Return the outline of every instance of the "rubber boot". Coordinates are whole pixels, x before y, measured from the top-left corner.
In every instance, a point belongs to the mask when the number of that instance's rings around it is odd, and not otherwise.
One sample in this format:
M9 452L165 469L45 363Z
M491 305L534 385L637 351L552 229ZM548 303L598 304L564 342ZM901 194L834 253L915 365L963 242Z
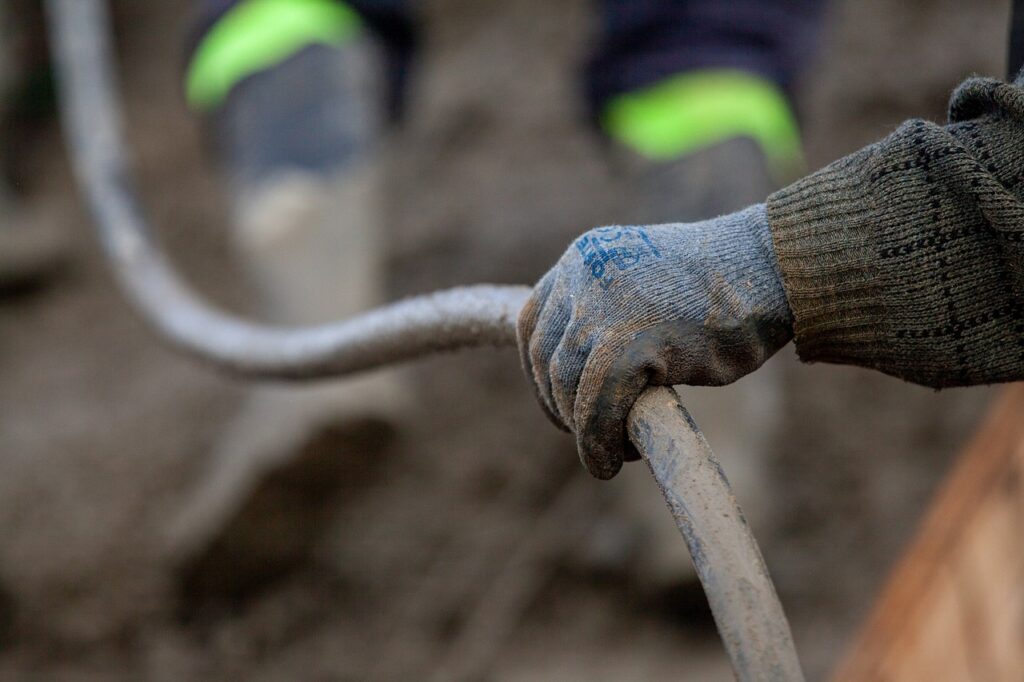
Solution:
M338 47L310 47L270 71L256 75L238 86L214 121L236 192L233 243L260 296L266 319L276 324L305 325L341 320L385 302L383 238L378 199L378 165L374 159L383 121L376 104L380 101L374 48L365 38ZM182 567L183 587L195 598L237 596L308 560L339 499L346 475L345 458L361 461L385 456L400 431L408 407L400 378L393 370L315 385L255 387L213 452L209 468L171 528L171 549Z

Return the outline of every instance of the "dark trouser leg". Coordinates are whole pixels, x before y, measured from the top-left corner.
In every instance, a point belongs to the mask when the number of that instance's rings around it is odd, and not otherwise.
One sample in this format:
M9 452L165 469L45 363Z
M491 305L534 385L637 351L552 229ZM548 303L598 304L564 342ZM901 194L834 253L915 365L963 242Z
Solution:
M799 158L799 135L789 102L796 79L813 55L825 0L603 0L603 33L586 73L586 90L592 113L609 136L651 160L668 161L732 138L743 137L757 142L777 177L792 174Z
M384 52L387 85L387 108L392 118L396 118L401 114L405 85L415 53L418 40L409 0L351 0L343 3L338 0L332 0L354 10L380 43ZM228 12L245 0L195 0L186 44L187 54L191 57L202 40L216 23Z
M403 2L396 0L360 0L345 3L338 0L205 0L195 4L193 26L188 42L187 98L195 110L210 112L216 148L236 186L256 184L283 170L298 169L319 173L329 172L366 152L385 120L397 117L413 52L414 32Z
M612 97L637 90L679 73L699 69L731 68L758 74L789 91L798 75L814 55L825 0L602 0L602 38L587 71L589 101L596 113Z

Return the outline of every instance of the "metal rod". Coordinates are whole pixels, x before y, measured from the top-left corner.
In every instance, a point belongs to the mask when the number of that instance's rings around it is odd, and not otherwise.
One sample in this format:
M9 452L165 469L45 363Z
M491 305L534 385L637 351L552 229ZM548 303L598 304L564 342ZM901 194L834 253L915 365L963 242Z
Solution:
M737 679L744 681L799 682L803 677L788 623L759 549L723 471L709 445L673 390L668 388L650 388L642 395L631 411L628 424L629 437L648 465L686 542Z
M515 341L515 319L529 291L526 287L475 286L409 299L333 324L303 329L278 328L251 323L212 308L190 290L164 256L146 222L130 180L111 55L111 33L106 4L98 0L47 0L52 46L57 61L62 114L78 180L85 190L102 245L122 288L142 316L171 344L217 367L250 376L299 379L343 375L436 352L477 345L512 345ZM648 389L633 408L629 420L629 436L647 462L688 545L738 680L803 680L787 622L760 553L722 471L700 431L669 388Z

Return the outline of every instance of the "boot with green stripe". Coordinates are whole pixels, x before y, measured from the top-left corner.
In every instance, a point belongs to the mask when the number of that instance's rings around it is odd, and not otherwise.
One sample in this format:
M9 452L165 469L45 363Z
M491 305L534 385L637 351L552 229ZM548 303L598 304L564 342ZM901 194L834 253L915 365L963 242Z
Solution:
M341 320L385 302L384 246L380 216L378 151L384 128L383 68L376 47L355 14L334 0L252 0L238 4L213 27L195 53L186 85L190 101L205 112L233 192L232 238L238 255L255 288L265 320L282 325L309 325ZM320 535L329 522L355 467L384 458L398 436L407 410L401 378L393 371L311 386L255 386L211 455L210 465L170 529L170 550L180 564L184 589L196 598L237 597L308 561Z

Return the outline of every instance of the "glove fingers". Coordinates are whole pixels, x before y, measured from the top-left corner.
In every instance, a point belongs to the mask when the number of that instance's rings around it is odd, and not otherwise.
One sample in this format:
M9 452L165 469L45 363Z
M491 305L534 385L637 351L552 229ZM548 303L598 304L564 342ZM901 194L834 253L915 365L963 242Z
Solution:
M554 277L554 271L549 271L537 284L518 315L517 324L517 342L522 366L528 377L532 379L534 373L529 351L529 344L536 328L538 319L553 287Z
M539 316L536 329L529 343L530 360L532 364L534 381L547 408L560 421L564 428L569 428L569 421L562 418L555 403L552 391L550 368L551 359L560 343L572 314L567 297L561 296L550 297Z
M576 425L575 406L581 375L594 346L593 338L579 321L573 320L569 325L551 360L549 373L552 393L558 414L574 432Z
M610 347L600 355L613 358L607 361L588 363L581 378L581 385L600 385L596 395L579 394L576 406L577 443L580 455L589 471L598 478L612 478L625 461L637 459L639 455L628 439L626 424L632 406L648 385L657 386L685 384L710 386L730 383L759 367L770 354L766 348L765 335L769 334L771 352L785 342L784 332L749 323L733 323L710 338L704 325L685 321L663 323L645 330L618 348Z
M703 325L684 321L662 323L635 334L628 342L602 350L601 355L611 359L587 364L581 379L582 384L600 386L594 396L580 394L577 400L577 425L584 424L577 432L578 450L589 471L599 478L609 478L617 472L623 462L638 459L639 455L628 439L626 423L633 405L648 385L720 385L734 380L746 372L737 372L735 364L750 364L747 330L741 329L723 339L709 339Z
M547 273L538 284L520 314L517 326L517 335L522 365L534 388L535 396L548 419L562 430L568 430L567 422L563 421L557 413L552 397L546 370L548 360L561 339L562 333L569 316L568 307L563 297L556 297L552 302L551 295L556 279L553 269ZM560 321L564 316L565 322Z
M610 479L620 470L623 461L637 459L638 455L628 439L626 424L632 406L650 382L651 376L662 374L657 353L635 352L633 341L614 347L609 347L591 357L584 369L580 386L598 386L596 393L581 392L576 399L577 446L581 460L592 475L601 479Z

